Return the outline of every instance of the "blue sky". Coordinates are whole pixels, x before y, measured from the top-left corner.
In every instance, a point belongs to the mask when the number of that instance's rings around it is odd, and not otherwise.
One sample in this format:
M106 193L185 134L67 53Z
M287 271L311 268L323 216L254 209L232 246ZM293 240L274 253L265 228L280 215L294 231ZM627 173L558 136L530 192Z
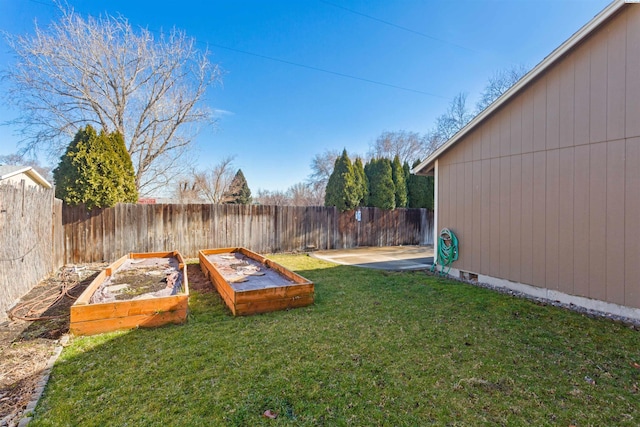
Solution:
M327 149L346 149L351 153L365 154L368 147L383 131L405 130L423 133L429 130L457 93L467 91L471 108L491 74L519 63L531 68L606 6L608 0L435 0L345 0L253 1L245 0L175 1L67 0L81 15L122 14L134 25L156 30L177 27L198 40L202 48L209 46L211 60L224 70L223 83L208 91L207 104L219 112L217 126L203 129L197 140L197 166L204 169L226 156L235 156L234 166L242 169L251 189L284 190L309 176L311 158ZM57 16L51 0L0 0L0 30L22 34L32 32L35 20L44 27ZM15 152L18 139L10 126L0 126L0 155ZM0 43L0 68L9 65L12 60L3 39ZM20 113L0 104L0 123L13 118ZM350 79L333 73L358 77ZM293 65L264 57L301 65Z

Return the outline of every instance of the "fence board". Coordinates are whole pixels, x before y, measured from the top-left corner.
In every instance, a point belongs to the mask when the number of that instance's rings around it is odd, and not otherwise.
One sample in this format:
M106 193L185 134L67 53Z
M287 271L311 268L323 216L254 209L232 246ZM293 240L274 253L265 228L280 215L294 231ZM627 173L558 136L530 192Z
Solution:
M64 238L62 223L62 203L55 199L53 190L28 187L23 181L19 184L0 184L0 321L6 317L6 313L21 296L25 294L41 280L50 274L64 263Z
M433 214L425 209L399 209L388 211L375 208L361 208L361 222L356 221L353 211L339 213L336 208L279 206L187 204L146 205L120 204L115 207L88 211L82 206L63 206L62 217L64 226L67 263L112 261L128 252L150 252L168 250L180 250L186 257L196 257L198 250L219 247L245 247L259 253L293 252L314 249L350 248L360 246L415 245L432 244L432 224Z

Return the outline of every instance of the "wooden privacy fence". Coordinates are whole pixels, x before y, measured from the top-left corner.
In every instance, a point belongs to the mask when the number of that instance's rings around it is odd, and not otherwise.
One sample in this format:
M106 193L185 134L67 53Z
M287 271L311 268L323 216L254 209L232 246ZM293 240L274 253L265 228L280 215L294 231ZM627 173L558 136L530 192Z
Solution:
M27 187L23 181L19 184L0 184L0 319L4 318L7 310L23 295L44 278L64 264L64 246L62 222L62 201L55 199L53 189Z
M185 257L197 257L198 250L221 247L244 247L259 253L293 252L314 249L350 248L360 246L413 245L432 244L433 213L424 209L397 209L390 211L373 208L360 209L361 220L357 221L355 211L339 213L336 208L246 205L168 204L149 205L141 204L120 204L112 208L87 210L82 206L64 206L63 217L66 263L111 261L129 252L149 252L178 249Z

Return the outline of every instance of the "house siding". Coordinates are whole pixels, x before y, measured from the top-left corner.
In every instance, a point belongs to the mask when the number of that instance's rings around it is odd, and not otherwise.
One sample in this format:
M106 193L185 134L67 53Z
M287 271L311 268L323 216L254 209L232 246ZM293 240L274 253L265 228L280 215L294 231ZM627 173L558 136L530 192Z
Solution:
M9 177L1 181L3 183L18 184L22 181L25 181L25 185L29 187L40 187L40 184L32 179L28 174L24 173L20 173Z
M438 157L438 228L451 228L460 240L460 257L454 266L459 270L640 309L640 116L640 5L628 4L466 135Z

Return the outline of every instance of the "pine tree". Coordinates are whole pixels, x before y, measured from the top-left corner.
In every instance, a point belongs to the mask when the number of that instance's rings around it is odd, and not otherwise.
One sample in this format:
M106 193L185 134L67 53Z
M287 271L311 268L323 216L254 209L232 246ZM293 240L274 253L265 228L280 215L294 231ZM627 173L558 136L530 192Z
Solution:
M433 210L434 186L434 177L430 176L426 176L410 175L407 183L408 203L408 207L413 208L425 208ZM414 163L414 167L421 163L419 160Z
M356 179L356 184L359 189L359 206L367 206L369 189L368 186L368 181L365 173L363 164L359 156L355 161L353 166Z
M411 174L411 168L406 160L403 164L403 169L406 187L407 187L407 206L408 208L410 204L409 187L409 182Z
M352 164L348 156L346 149L344 149L342 155L336 159L333 171L329 178L325 193L325 206L335 206L341 211L351 210L357 207L361 197L361 186L359 189L356 180L356 175Z
M251 193L246 180L242 171L239 169L233 179L223 199L225 204L250 204L252 200Z
M71 205L84 204L90 209L97 207L111 207L120 202L136 202L138 198L135 182L135 175L133 165L121 134L117 132L107 134L103 129L98 135L92 125L88 125L83 129L79 130L61 158L59 165L53 170L53 175L56 186L55 192L57 197Z
M401 164L400 159L398 155L396 155L392 163L392 178L395 188L395 207L399 208L403 208L407 206L407 188L405 179L404 170Z
M369 192L368 205L374 207L385 209L395 209L395 187L393 182L391 160L382 158L380 159L374 159L369 162L365 168L365 172L367 176L369 184Z

